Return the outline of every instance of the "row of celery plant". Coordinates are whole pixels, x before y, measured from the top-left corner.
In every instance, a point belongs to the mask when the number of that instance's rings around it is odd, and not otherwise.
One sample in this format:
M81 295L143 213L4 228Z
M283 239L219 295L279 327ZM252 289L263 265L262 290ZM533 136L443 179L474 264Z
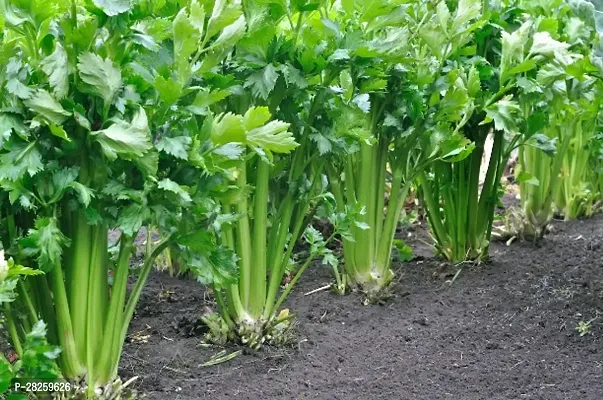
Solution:
M578 1L572 3L548 4L538 5L528 11L542 15L540 25L554 37L564 41L565 47L557 49L557 58L562 61L552 69L545 69L536 76L537 90L532 90L531 96L540 103L522 108L524 115L540 113L549 126L540 134L536 135L528 145L520 149L518 173L522 205L519 221L510 221L516 225L512 228L522 235L536 239L542 237L555 212L563 214L566 219L574 219L582 215L590 215L594 210L594 204L602 194L596 186L598 177L589 172L597 144L596 132L600 125L597 117L601 109L603 59L596 49L603 43L599 37L594 16L598 12L591 3ZM599 31L603 32L603 26L598 26Z
M540 73L548 76L547 86L563 79L563 74L552 75L548 70L569 67L578 58L566 51L568 45L554 39L541 21L507 13L508 7L482 10L483 2L465 0L451 9L443 2L433 5L420 2L316 4L309 8L281 8L272 24L260 24L236 49L241 61L232 66L243 87L251 88L251 96L235 88L234 108L242 114L246 106L262 104L285 121L297 121L293 115L312 115L285 111L293 88L307 95L306 80L317 84L317 90L310 85L314 101L319 100L328 111L317 130L311 118L302 122L312 135L298 128L294 130L301 144L289 162L280 163L272 178L285 175L287 188L300 188L295 177L303 177L314 189L324 164L306 156L304 143L316 142L315 154L331 158L326 169L339 216L357 212L359 216L343 236L345 269L342 273L333 261L338 290L345 291L346 286L359 286L375 301L394 276L390 268L395 229L409 186L419 177L421 196L426 207L438 250L449 260L483 259L487 252L503 169L512 150L529 140L546 125L541 112L522 116L520 111L539 106L538 98L530 95L539 82L533 78ZM223 241L243 255L239 263L243 275L237 286L227 289L220 322L244 335L254 332L252 343L257 344L268 321L273 321L281 301L271 306L294 246L313 212L308 203L297 204L298 223L289 224L293 207L292 192L271 191L269 204L256 202L257 191L253 196L254 210L250 210L247 195L229 196L222 205L228 213L236 203L237 222L225 229ZM268 194L266 179L270 172L259 160L250 158L239 172L251 166L254 177L238 176L237 192L246 193L249 182ZM483 188L479 189L479 173L486 137L494 133L494 148ZM330 55L312 61L323 70L318 77L307 68L307 55L297 42L301 36L304 46L315 46ZM233 307L233 293L251 297L257 292L256 306ZM266 17L249 3L246 10L251 20L264 22ZM265 216L269 209L279 221L256 225L255 219ZM256 232L253 245L244 243L242 232ZM254 252L266 242L269 250L267 259ZM265 148L250 146L255 153L265 162ZM386 189L393 192L386 209L384 200ZM514 23L521 27L510 34L500 28L512 29ZM309 167L308 180L300 166ZM269 225L273 229L267 235L261 234ZM271 273L268 283L264 278L266 270ZM305 104L304 98L296 97L298 104ZM285 248L285 237L290 234L289 245ZM275 25L281 36L274 37ZM253 275L257 285L250 288Z
M476 19L474 33L456 46L447 44L446 38L451 34L450 18L435 18L421 33L425 41L436 50L441 48L439 62L441 70L457 69L461 76L470 76L473 69L479 70L473 81L468 80L467 89L475 88L473 94L459 89L458 80L452 81L450 72L442 80L449 80L443 104L458 103L464 97L468 103L461 109L465 123L460 131L476 145L470 156L460 162L435 164L430 173L420 173L421 194L439 252L451 261L482 260L486 258L501 186L500 181L511 152L540 132L548 124L539 107L539 99L532 93L541 91L542 87L537 77L546 76L548 81L542 85L551 86L565 78L565 70L578 58L567 51L568 45L555 39L546 29L547 21L527 13L509 13L509 7L518 5L503 2L495 6L487 3ZM493 135L493 147L484 182L480 189L479 176L487 135ZM444 6L440 5L442 15L449 15ZM526 109L538 111L530 113L522 113Z
M510 152L542 129L541 114L521 119L520 110L531 106L535 100L527 96L535 69L560 61L554 55L566 46L538 28L538 23L506 13L506 9L483 10L481 2L467 0L449 9L445 3L404 2L277 4L249 1L242 9L249 22L248 30L235 48L234 56L223 65L216 89L198 94L191 107L197 115L210 115L210 109L222 114L207 120L201 133L212 140L211 151L223 158L203 167L225 172L223 179L202 179L204 192L215 200L196 210L201 220L211 214L212 226L224 245L238 255L239 276L212 274L206 270L216 260L202 259L188 265L202 282L214 285L219 314L205 317L213 340L237 339L256 348L266 339L277 340L291 315L278 310L298 279L317 254L333 266L339 291L359 285L371 301L380 299L393 277L390 266L395 230L407 192L417 176L439 251L450 260L480 259L486 255L502 171ZM292 280L279 294L280 285L293 262L294 246L303 235L312 245ZM308 226L321 204L336 226L336 233L325 240ZM495 130L494 153L481 193L478 186L479 169L487 135ZM326 247L337 233L343 238L345 266L343 271ZM199 232L187 241L190 247L204 240L210 234ZM333 198L324 194L324 173L328 177ZM523 24L515 33L501 31L501 26L510 30L513 23ZM392 193L386 208L384 199L386 190ZM279 119L264 127L272 115Z
M536 134L540 119L519 117L521 108L509 95L514 94L524 108L532 105L527 94L535 70L558 64L557 50L566 47L529 20L512 34L497 31L508 23L481 11L481 2L467 0L450 9L442 1L436 6L422 2L322 3L265 6L263 2L201 4L193 0L185 10L155 10L144 1L131 11L103 6L108 18L100 18L75 4L71 11L71 35L50 35L63 42L60 50L14 29L29 40L15 48L26 61L51 58L53 65L30 77L29 68L14 65L6 69L8 101L34 117L35 126L11 114L10 138L3 147L8 167L18 167L17 175L7 168L2 183L14 203L5 213L8 226L16 227L4 247L16 247L15 255L30 263L32 255L53 277L52 293L45 278L24 290L25 309L61 326L49 331L63 347L62 369L69 378L87 372L90 382L102 384L114 377L129 319L155 256L172 244L201 281L214 285L220 316L205 319L215 331L256 346L275 333L290 316L277 311L315 255L336 266L326 247L329 242L308 226L321 201L325 200L323 171L329 176L338 214L331 216L344 240L345 274L340 283L358 284L373 297L391 282L390 259L395 227L409 186L417 175L439 250L450 259L478 258L485 255L502 167L511 149L530 135L505 137L521 128ZM125 286L133 238L143 224L160 227L165 237L147 259L127 306ZM123 232L111 298L107 298L107 227L116 226ZM297 241L303 234L312 247L290 285L277 294ZM495 129L495 147L484 187L479 194L477 180L485 136ZM52 152L29 157L38 144L23 131L43 135ZM61 254L71 238L76 239L64 256L68 265L100 265L92 268L71 268L61 277ZM34 296L50 292L60 311L56 317ZM392 196L386 214L383 200L388 172L392 171ZM56 87L66 81L73 101L60 103ZM58 62L71 62L73 73L52 76ZM330 149L340 147L342 161L324 162ZM12 26L30 23L39 30L40 20L21 20L17 12ZM216 246L212 233L205 230L207 219L225 247ZM99 37L87 24L102 26L110 34ZM99 73L82 61L91 57L102 67ZM62 284L75 282L74 277L89 282L83 288ZM60 332L79 331L74 341ZM95 294L85 307L74 303ZM125 43L130 43L127 58L119 51ZM101 147L103 155L81 151ZM96 58L87 55L94 39ZM87 39L75 41L74 28ZM96 349L109 349L95 361ZM239 278L235 270L235 251L238 255ZM349 223L355 209L360 220ZM28 238L16 240L29 228ZM106 321L123 321L115 327ZM246 34L244 14L250 24Z
M603 38L603 3L578 1L569 3L570 9L564 16L565 24L564 29L559 29L559 33L571 46L572 51L582 54L584 58L568 72L576 80L571 84L566 84L569 91L577 91L576 86L582 89L581 93L583 106L581 109L582 119L575 128L577 132L572 138L560 172L561 184L555 199L555 208L568 221L584 216L592 216L603 198L603 194L597 186L599 176L590 172L590 165L601 140L597 135L601 128L600 114L603 109Z
M4 310L6 319L15 323L10 337L16 350L38 320L47 322L49 342L62 348L58 363L64 377L73 380L86 375L90 392L114 380L128 327L155 258L172 243L191 243L189 233L179 229L185 211L193 205L194 180L187 176L203 174L204 159L211 160L217 155L190 144L209 140L198 136L204 119L195 114L190 104L213 84L202 80L201 71L210 71L222 61L245 31L245 20L240 8L229 8L227 2L217 2L213 7L193 1L184 9L174 2L164 8L148 2L127 3L115 2L33 2L25 4L4 0L0 2L5 28L0 56L0 74L2 135L0 141L0 185L10 201L1 203L2 246L18 263L47 273L18 281L19 297ZM134 240L142 226L148 224L159 227L166 237L152 248L129 295L127 289L130 261L134 251ZM216 259L214 269L235 270L234 255L210 241L195 243L195 252L208 259ZM113 263L108 252L108 230L120 232L118 257Z

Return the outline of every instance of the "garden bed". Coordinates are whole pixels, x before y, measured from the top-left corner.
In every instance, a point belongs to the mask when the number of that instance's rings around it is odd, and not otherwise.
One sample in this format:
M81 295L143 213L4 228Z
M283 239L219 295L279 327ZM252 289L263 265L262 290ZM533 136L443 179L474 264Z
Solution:
M555 229L539 247L528 243L492 243L490 263L479 266L465 266L452 285L448 284L457 271L455 267L446 267L431 255L431 250L415 238L411 243L416 250L414 262L395 266L400 281L394 298L381 306L363 306L358 294L339 297L327 291L303 295L330 282L329 270L316 266L305 275L288 303L298 314L297 338L293 348L265 347L259 352L247 351L230 361L211 367L199 366L222 349L198 347L202 327L196 325L196 319L211 303L202 286L192 281L169 278L165 274L154 273L139 305L121 361L121 376L138 376L137 389L151 399L426 399L543 399L600 399L603 392L603 367L601 357L603 326L601 317L591 323L590 333L581 337L576 330L577 323L595 318L603 305L603 217L555 225ZM412 237L424 237L427 233L420 227Z

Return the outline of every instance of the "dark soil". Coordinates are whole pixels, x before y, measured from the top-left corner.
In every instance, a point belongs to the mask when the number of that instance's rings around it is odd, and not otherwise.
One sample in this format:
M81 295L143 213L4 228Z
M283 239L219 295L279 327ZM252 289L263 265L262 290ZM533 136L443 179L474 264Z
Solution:
M438 261L424 243L429 238L424 228L415 228L409 241L415 249L415 261L395 266L400 281L396 289L397 296L381 306L363 306L359 294L339 297L325 290L305 297L305 293L330 282L329 270L317 267L307 273L290 299L288 307L297 313L297 340L293 348L264 348L258 352L248 351L232 360L212 367L198 366L223 349L198 347L203 329L196 319L212 303L201 286L192 281L173 279L158 273L152 276L139 306L123 356L120 371L123 377L139 376L136 387L150 399L318 399L459 400L538 399L599 400L603 398L603 315L598 316L603 309L603 216L588 220L555 224L555 230L538 247L528 243L492 243L490 263L479 266L465 265L453 284L449 283L460 267L447 266ZM582 338L576 330L579 321L592 321L590 331Z

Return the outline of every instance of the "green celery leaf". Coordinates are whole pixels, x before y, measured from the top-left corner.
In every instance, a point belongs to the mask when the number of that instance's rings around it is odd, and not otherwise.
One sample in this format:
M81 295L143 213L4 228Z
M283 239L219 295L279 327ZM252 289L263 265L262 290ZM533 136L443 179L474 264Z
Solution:
M160 47L160 45L156 42L152 36L141 33L137 33L132 35L132 40L136 43L141 45L147 49L151 51L155 52L159 51Z
M279 76L275 68L272 64L269 64L262 69L255 72L248 77L244 84L245 88L250 88L254 96L259 97L266 100L270 94L274 89Z
M246 149L238 143L227 143L215 148L212 152L213 155L215 155L226 158L228 160L236 160L240 159Z
M8 140L14 131L20 137L25 140L30 136L29 130L26 127L22 120L15 115L8 113L4 113L0 112L0 147L2 147L4 140Z
M43 274L43 272L39 270L26 267L19 265L13 265L9 270L8 277L23 276L34 276Z
M199 31L199 35L203 35L205 23L205 17L206 15L203 6L199 4L198 0L193 0L190 5L190 18L191 24Z
M100 96L104 101L106 105L112 104L114 98L118 91L122 85L122 79L121 72L109 58L103 59L99 56L90 52L86 52L79 56L77 65L80 77L86 84L90 85L89 89L92 93Z
M128 12L132 8L132 4L131 0L93 0L93 3L104 12L107 16L115 16L124 13Z
M369 113L371 108L370 98L369 94L364 93L366 94L362 94L355 96L352 100L352 102L358 106L364 113Z
M320 5L321 4L319 0L294 0L292 1L291 1L293 8L297 11L314 11L319 9Z
M180 199L182 203L189 204L192 200L189 193L185 190L177 183L167 178L166 178L158 182L158 187L163 190L176 194Z
M528 58L530 59L525 60L517 65L506 72L505 77L511 76L522 73L530 71L535 68L538 64L538 60L537 60L533 58ZM505 79L504 78L503 82L507 80Z
M182 95L183 88L181 84L170 77L167 80L160 75L158 75L154 81L154 86L159 94L161 101L165 103L165 105L169 107L178 101Z
M60 125L68 119L72 114L65 110L59 102L51 96L52 95L45 90L39 89L32 94L30 98L24 101L25 105L32 111L38 114L47 121L56 125Z
M525 133L528 138L539 132L547 125L548 121L547 115L541 110L536 110L538 111L533 111L530 115L527 120L527 128Z
M243 11L240 3L223 0L216 0L213 5L212 13L207 26L207 36L209 39L225 28L233 24L242 17Z
M182 235L177 238L177 243L183 246L188 247L200 253L207 254L215 247L213 234L209 231L203 230L196 230L196 231Z
M529 53L536 54L540 54L548 56L552 56L559 52L563 52L567 50L569 46L569 43L560 42L552 38L550 32L536 32L533 37L533 42Z
M481 83L480 79L479 72L475 66L472 66L467 75L467 88L469 96L473 97L477 96L481 89Z
M91 200L94 196L94 192L88 187L79 182L75 181L68 184L69 187L74 190L77 194L80 202L87 207L90 205Z
M139 170L147 177L154 177L157 175L159 159L159 152L152 150L145 153L142 157L138 157L133 160Z
M116 159L118 155L128 159L132 159L136 157L142 157L146 152L152 148L151 137L146 114L142 106L136 113L131 122L127 122L122 120L116 120L114 124L103 130L99 131L91 132L92 137L100 144L105 155L110 159Z
M564 79L566 76L566 69L562 66L551 63L545 65L538 71L536 80L540 84L546 87L552 86L558 80Z
M542 89L535 80L526 78L524 77L519 77L516 82L517 86L522 89L522 90L525 94L536 93L543 93Z
M218 214L212 224L213 228L218 232L221 232L223 229L223 227L229 227L233 226L235 222L239 220L242 216L239 214L231 213L226 214Z
M246 21L244 16L240 16L235 22L225 28L212 44L212 46L216 47L220 47L224 48L233 46L245 33L246 25Z
M119 112L123 114L126 113L126 106L129 105L135 106L141 103L141 99L140 94L136 93L136 88L132 85L126 85L119 93L113 103Z
M268 107L251 107L246 113L243 117L243 124L247 130L255 129L264 125L270 120L271 114Z
M199 42L201 38L200 34L198 30L188 17L185 9L182 9L175 18L173 23L174 43L174 60L176 67L177 78L179 82L183 83L187 81L190 75L190 64L189 57L197 50Z
M517 116L521 111L519 104L512 100L512 96L507 96L485 109L486 115L486 119L481 124L490 123L488 122L494 121L494 125L496 130L508 132L517 132Z
M330 138L326 136L319 131L313 131L309 137L316 145L319 152L319 155L323 155L331 152L333 148L333 144L330 139Z
M6 179L11 181L15 181L21 178L26 173L33 176L43 169L42 155L39 150L37 144L37 140L28 144L24 142L12 143L8 143L4 146L9 152L0 155L0 180Z
M341 3L347 14L353 14L356 10L360 8L359 1L360 0L341 0Z
M70 168L62 168L55 171L52 175L52 183L53 189L55 194L53 200L56 201L60 199L71 183L72 183L77 179L79 172L77 168L72 167Z
M25 100L32 97L34 91L30 88L23 84L22 82L15 78L10 78L6 84L6 88L7 92L14 95L23 100Z
M8 1L0 1L0 15L8 26L18 26L28 21L33 23L34 21L31 20L31 16L24 10L12 4Z
M61 352L61 348L49 344L46 338L47 333L46 324L40 320L32 328L31 332L27 333L25 340L23 344L24 351L21 358L21 370L19 375L25 377L34 377L37 379L48 381L55 381L62 375L57 365L56 361Z
M45 272L49 272L58 264L60 264L63 251L63 247L70 246L70 239L65 236L58 227L58 222L56 218L47 218L38 217L35 222L35 228L29 230L28 236L20 240L20 242L26 255L33 256L37 256L38 267Z
M200 64L196 64L195 69L196 74L205 74L212 71L210 70L217 66L228 56L231 51L230 47L226 48L220 47L210 51L206 52Z
M61 99L67 95L69 88L69 67L66 52L60 43L56 43L54 52L43 60L40 65L41 69L49 76L49 83L53 90L53 93L56 98Z
M213 121L213 124L211 132L211 138L213 143L218 144L224 144L232 142L245 143L245 129L242 117L231 113L218 115Z
M0 304L13 302L17 296L15 292L16 287L18 280L14 279L4 279L0 284ZM2 386L2 382L0 380L0 387ZM0 359L2 357L0 354Z
M88 131L92 130L89 120L82 114L76 111L75 113L74 111L74 118L79 126L83 127L84 128Z
M235 283L238 277L238 272L237 257L235 253L229 249L220 246L216 248L214 246L209 254L199 254L193 261L190 266L191 270L197 278L198 282L208 285L210 284L219 288L224 287L229 284Z
M35 208L32 202L33 196L32 192L25 188L21 181L10 181L6 180L1 183L1 187L9 194L9 200L10 204L15 204L18 199L23 208L27 209L31 209Z
M291 85L296 86L301 89L307 88L309 84L305 77L303 75L301 71L291 65L287 63L283 65L279 65L278 69L283 75L287 84L287 85Z
M326 248L323 250L325 250L322 258L322 264L324 265L328 265L332 267L336 267L339 265L339 261L336 255L330 249Z
M429 24L420 29L418 33L421 38L427 45L431 51L436 57L440 58L443 56L445 48L448 44L446 36L439 27L434 24Z
M210 106L223 100L232 94L230 90L223 90L211 91L203 89L197 92L195 99L189 108L192 112L198 115L208 115Z
M515 63L524 61L523 60L525 49L530 37L530 33L532 26L532 21L528 20L522 24L520 28L511 33L504 31L501 32L502 38L501 69L503 76L510 69L512 68Z
M253 129L247 133L247 138L246 143L259 148L265 151L279 153L287 153L299 146L292 133L288 131L290 124L278 120L276 121L272 121L265 125L264 126Z
M161 42L171 37L172 35L171 29L172 27L171 21L167 18L150 17L138 21L132 26L132 30L152 37L155 42Z
M51 124L49 127L51 132L53 135L65 140L69 142L71 140L62 126Z
M398 239L394 239L394 245L398 253L401 262L407 262L412 260L413 258L413 251L411 247L406 244L407 243L402 240Z
M139 204L132 204L120 210L120 214L117 223L121 232L127 236L135 236L143 225L147 222L151 215L149 208Z
M446 2L439 2L436 7L436 17L440 27L446 31L447 31L451 16L451 14ZM459 3L457 11L457 15L462 17L462 15L464 12L463 8L463 4Z
M346 61L350 59L349 49L338 49L333 52L333 54L329 57L328 62L333 63L335 63L339 61Z
M157 149L175 157L180 159L187 160L188 158L188 153L192 139L186 136L180 136L172 138L168 137L162 137L156 145Z
M439 133L434 133L431 138L432 141L436 141L441 140L435 145L436 149L435 152L439 154L438 159L449 163L461 161L470 155L475 148L475 144L468 139L461 135L454 135L438 139Z
M354 225L358 228L362 230L368 230L370 229L370 225L364 222L360 221L354 221Z
M459 0L456 13L452 25L452 32L458 33L464 25L474 19L479 18L482 7L482 0Z

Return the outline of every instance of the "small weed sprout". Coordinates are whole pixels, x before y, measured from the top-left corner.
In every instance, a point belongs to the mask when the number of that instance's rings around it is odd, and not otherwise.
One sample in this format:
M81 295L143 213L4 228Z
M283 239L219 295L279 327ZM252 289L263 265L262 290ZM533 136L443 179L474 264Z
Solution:
M583 337L591 333L592 325L591 326L592 321L586 321L586 322L582 320L578 324L575 329L579 332L580 337Z

